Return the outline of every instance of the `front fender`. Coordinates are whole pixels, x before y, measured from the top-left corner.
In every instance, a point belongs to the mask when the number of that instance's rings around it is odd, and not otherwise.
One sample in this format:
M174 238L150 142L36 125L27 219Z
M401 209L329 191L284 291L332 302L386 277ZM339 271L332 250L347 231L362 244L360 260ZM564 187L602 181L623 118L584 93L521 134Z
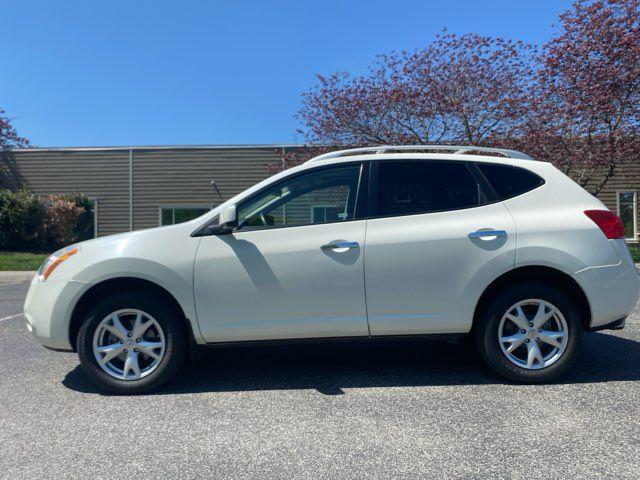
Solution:
M103 282L119 278L133 278L145 280L160 286L172 295L180 306L189 321L197 343L203 342L198 325L193 296L193 259L183 265L166 265L148 259L119 257L111 259L106 259L89 265L74 276L74 280L85 285L75 299L76 303L82 295L91 288Z
M94 286L106 281L124 277L145 280L157 285L171 294L177 302L190 322L196 341L201 342L193 296L193 271L196 252L201 238L189 236L194 226L187 223L94 239L80 244L80 252L61 264L52 274L52 278L68 279L78 282L84 286L75 299L76 303L83 294Z

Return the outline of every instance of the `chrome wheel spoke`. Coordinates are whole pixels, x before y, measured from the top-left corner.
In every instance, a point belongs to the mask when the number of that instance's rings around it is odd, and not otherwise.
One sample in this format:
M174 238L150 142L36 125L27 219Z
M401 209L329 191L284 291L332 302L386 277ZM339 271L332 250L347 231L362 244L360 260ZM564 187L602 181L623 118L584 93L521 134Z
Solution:
M543 330L539 333L539 337L541 341L554 347L559 349L563 347L561 341L565 336L565 332L559 331L553 331Z
M104 355L99 361L102 364L108 363L110 361L121 353L123 352L123 345L119 342L114 344L98 347L96 349L97 352Z
M542 353L537 342L528 342L527 345L528 354L527 352L527 368L534 368L536 361L540 365L544 363Z
M525 342L526 336L520 332L516 334L500 338L500 342L504 344L504 343L508 343L509 345L506 350L509 354L510 353L521 345Z
M535 316L533 320L532 320L534 328L540 328L552 317L555 312L555 308L550 308L548 312L546 311L547 303L543 301L541 301Z
M508 312L505 316L510 320L520 329L528 329L528 321L521 307L518 304L515 308L516 312L515 316Z
M141 352L155 359L159 360L162 356L160 350L164 348L164 342L157 342L143 341L138 343L138 347Z
M123 370L125 379L136 379L140 378L141 374L138 359L138 354L133 351L129 351L126 358ZM130 372L133 375L129 375Z
M142 313L138 313L136 317L132 331L132 337L137 338L141 338L149 328L155 322L149 318L143 321Z
M112 325L110 325L107 323L104 324L104 328L113 334L113 335L122 340L126 340L129 330L125 328L122 324L118 315L115 312L110 318Z

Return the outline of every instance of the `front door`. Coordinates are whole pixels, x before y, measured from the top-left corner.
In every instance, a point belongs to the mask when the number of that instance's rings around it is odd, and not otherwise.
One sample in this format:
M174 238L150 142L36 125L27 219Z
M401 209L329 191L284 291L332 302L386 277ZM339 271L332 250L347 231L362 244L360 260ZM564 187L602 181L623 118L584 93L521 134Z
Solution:
M358 219L364 215L359 197L359 187L364 167L358 163L316 169L298 174L254 195L237 205L239 228L231 234L203 237L197 252L194 275L194 289L198 320L201 332L207 342L350 336L368 335L364 292L363 259L366 220Z

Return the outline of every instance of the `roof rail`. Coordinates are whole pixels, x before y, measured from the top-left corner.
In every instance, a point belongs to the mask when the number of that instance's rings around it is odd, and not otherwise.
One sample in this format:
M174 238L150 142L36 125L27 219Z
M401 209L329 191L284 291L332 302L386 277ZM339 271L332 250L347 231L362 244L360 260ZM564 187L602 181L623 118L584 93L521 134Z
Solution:
M374 153L376 154L391 153L401 151L416 151L423 150L427 152L432 151L444 152L449 150L449 153L458 154L473 153L478 152L497 153L508 158L532 160L534 159L527 154L514 150L496 148L472 146L440 145L401 145L397 146L387 145L349 149L335 151L320 155L309 160L308 162L314 162L333 158L337 158L354 154Z

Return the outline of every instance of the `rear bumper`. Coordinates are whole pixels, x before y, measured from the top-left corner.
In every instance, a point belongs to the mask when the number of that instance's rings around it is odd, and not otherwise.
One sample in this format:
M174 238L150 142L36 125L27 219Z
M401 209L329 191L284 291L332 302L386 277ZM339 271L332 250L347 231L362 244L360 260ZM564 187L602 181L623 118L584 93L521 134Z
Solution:
M49 280L41 283L36 277L32 281L25 301L24 312L26 319L27 328L30 332L41 344L49 349L67 351L73 349L69 337L69 329L72 310L77 300L86 287L86 283L70 280Z
M624 320L636 306L640 289L640 277L623 240L619 241L611 241L617 249L621 259L620 264L586 268L577 272L573 276L584 292L589 302L591 313L591 321L588 329L595 330L610 328L623 328Z

